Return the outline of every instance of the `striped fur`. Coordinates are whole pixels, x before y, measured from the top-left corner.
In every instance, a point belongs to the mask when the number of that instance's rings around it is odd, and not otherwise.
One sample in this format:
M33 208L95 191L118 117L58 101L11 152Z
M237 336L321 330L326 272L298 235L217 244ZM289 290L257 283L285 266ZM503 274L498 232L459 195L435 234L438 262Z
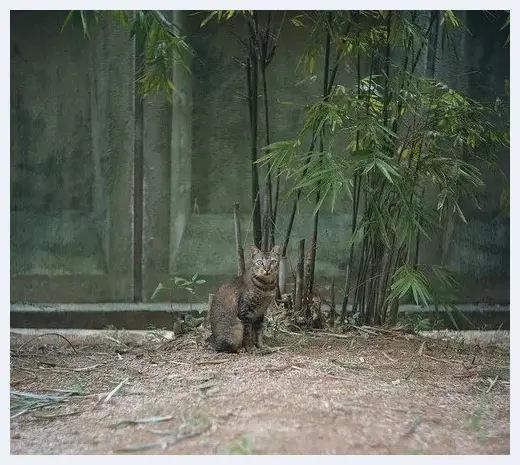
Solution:
M266 312L275 295L280 257L280 246L276 246L269 252L262 252L253 245L250 249L250 265L245 275L223 283L215 294L209 316L214 347L218 351L237 352L242 346L249 350L255 345L261 348L263 335L263 323Z

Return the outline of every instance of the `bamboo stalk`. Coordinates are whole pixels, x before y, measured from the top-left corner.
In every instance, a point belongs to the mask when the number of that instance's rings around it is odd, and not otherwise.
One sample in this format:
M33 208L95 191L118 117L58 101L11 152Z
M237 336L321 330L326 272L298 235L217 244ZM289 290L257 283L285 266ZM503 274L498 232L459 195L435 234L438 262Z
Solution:
M269 212L270 203L268 197L268 192L266 188L264 191L264 204L265 206L263 214L262 225L262 250L267 253L270 249L269 245L269 241L270 235L269 236L270 224L270 210Z
M397 320L399 308L399 298L395 297L391 302L390 305L389 326L394 326L397 324ZM396 255L396 259L394 265L393 264L392 276L399 267L402 260L402 255L404 250L404 246L401 247Z
M280 296L286 293L287 277L287 257L282 256L280 260L279 268L278 281L278 289L280 293Z
M313 293L314 284L315 264L316 260L317 238L318 231L319 211L316 211L313 221L313 231L311 239L311 243L308 255L308 259L306 269L305 295L304 300L305 302L310 301ZM320 194L318 190L316 202L317 204L320 200L319 196Z
M342 307L341 320L343 325L347 315L348 301L352 284L353 274L354 250L354 244L351 244L348 262ZM354 183L354 203L353 214L352 235L356 231L361 195L361 189L362 179L359 177L354 179L357 180L357 190ZM357 286L359 286L360 273L362 273L362 268L364 248L363 247L360 259L360 266L358 269L358 276L355 293L353 298L352 313L355 314L359 304L357 298L358 293ZM369 111L369 100L371 95L374 57L371 53L370 62L368 96L366 106L367 115ZM358 51L357 58L357 93L358 99L361 99L361 57ZM359 131L356 132L356 150L359 149ZM363 216L366 217L366 208Z
M234 203L234 213L235 233L235 237L237 256L237 276L242 276L245 274L245 270L244 251L242 245L241 230L239 216L239 211L240 207L239 203Z
M311 273L312 255L312 243L309 249L305 258L304 256L303 288L302 293L302 300L301 305L304 312L305 317L309 322L310 316L310 311L309 300L310 296L309 289L309 278Z
M292 231L293 226L296 212L299 199L301 195L301 188L298 188L294 199L292 208L291 213L286 231L285 237L282 250L282 256L285 256L287 251L288 245ZM304 169L302 174L302 178L304 178L307 172L307 166L311 160L311 156L308 156L306 160L304 165ZM308 152L312 152L314 149L316 139L314 137L310 145Z
M272 187L271 168L271 164L268 162L267 167L266 188L267 194L266 203L267 201L266 215L268 219L264 224L268 228L264 230L264 234L269 236L268 247L269 248L273 247L275 242L274 235L274 221L273 208ZM270 132L268 102L268 94L266 72L265 56L262 56L261 65L261 70L263 93L264 114L265 122L265 131L266 147L270 146ZM266 45L265 45L261 49L265 49Z
M293 311L295 311L296 294L297 290L297 274L294 274L293 277L293 282L292 297L293 307Z
M351 242L345 279L344 295L343 297L341 313L341 325L345 322L347 314L348 303L352 281L353 266L354 260L354 244ZM361 181L357 175L354 179L354 197L353 201L354 203L351 236L355 233L357 226L358 209L361 191Z
M308 273L306 280L305 294L304 298L307 307L312 298L314 288L315 266L316 261L317 241L319 218L319 209L314 213L313 230L311 244L309 252ZM328 24L325 47L324 79L323 84L323 98L325 102L328 98L328 94L330 85L329 80L330 53L331 43L331 38L330 31L332 27L332 13L328 13ZM324 146L324 132L322 131L319 136L320 138L320 153L319 164L321 165L323 156ZM319 205L321 197L321 190L318 182L316 197L316 206Z
M300 312L302 307L303 288L304 282L304 266L305 244L305 239L299 240L298 249L298 259L295 291L294 308L296 314Z
M335 325L336 314L335 301L335 281L333 277L332 279L331 286L330 307L330 325L333 326Z
M248 43L249 53L246 70L247 77L248 101L250 122L251 144L252 193L253 229L254 242L257 247L261 246L262 237L261 210L259 181L257 160L258 116L258 60L254 43L255 33L252 25L248 23L250 31L250 38Z
M205 318L205 324L208 325L210 320L209 319L210 313L214 298L214 294L212 293L211 292L208 296L208 300L206 313Z
M327 41L328 49L326 53L326 57L325 70L326 76L324 80L324 90L323 97L324 101L327 101L333 85L339 66L341 55L341 50L338 50L334 67L332 71L330 79L328 78L328 74L330 55L330 34L328 34ZM292 230L293 225L298 203L301 193L301 189L298 189L294 200L288 225L285 236L282 255L285 255ZM306 160L302 177L305 177L307 170L306 166L310 163L311 157L309 156ZM315 135L308 151L311 152L314 148L315 142L317 135ZM276 202L278 199L279 185L277 183L276 198ZM350 29L351 24L350 22L344 35L347 35ZM329 23L331 19L331 15L329 13ZM276 217L276 209L275 211L275 219Z

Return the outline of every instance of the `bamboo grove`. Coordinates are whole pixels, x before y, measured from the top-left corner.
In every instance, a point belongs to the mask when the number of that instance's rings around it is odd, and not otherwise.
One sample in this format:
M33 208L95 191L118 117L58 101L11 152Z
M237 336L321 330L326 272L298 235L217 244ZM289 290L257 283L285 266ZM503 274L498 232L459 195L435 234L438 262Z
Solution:
M313 294L320 212L324 208L335 208L338 202L349 202L352 219L345 259L347 264L339 316L331 307L330 323L396 324L400 302L411 299L417 304L451 307L458 280L445 265L445 246L436 265L421 263L420 244L440 234L447 242L455 221L466 221L461 204L466 198L476 203L476 195L484 186L476 161L481 153L489 154L509 144L509 123L504 124L502 109L477 102L438 79L435 72L438 50L452 50L456 56L456 39L469 32L452 11L306 11L302 12L228 11L202 12L201 28L211 21L241 21L244 33L234 35L243 47L242 57L237 61L243 70L249 116L251 172L251 202L254 243L265 250L274 245L280 201L290 202L288 227L278 238L286 256L301 195L313 200L312 235L304 263L300 256L298 310L308 317ZM300 67L308 77L321 82L322 94L305 108L305 120L299 132L289 140L272 141L269 101L270 67L285 28L303 28L308 36L307 47L300 59ZM186 38L160 11L110 12L143 41L147 62L137 80L144 95L159 90L169 94L174 84L170 79L173 60L186 63L186 57L194 54ZM349 85L338 81L338 70L347 66L350 71ZM77 12L86 34L90 16ZM259 117L264 119L264 134L259 134ZM97 20L100 12L89 13ZM259 168L265 171L265 177L260 177ZM509 17L503 27L509 27Z

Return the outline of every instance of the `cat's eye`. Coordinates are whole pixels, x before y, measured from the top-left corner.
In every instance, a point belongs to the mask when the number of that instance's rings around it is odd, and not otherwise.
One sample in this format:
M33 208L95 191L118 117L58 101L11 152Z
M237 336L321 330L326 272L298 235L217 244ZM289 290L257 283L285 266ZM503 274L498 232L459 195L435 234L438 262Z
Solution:
M263 261L262 263L262 260L257 260L256 263L256 265L262 265Z
M271 265L275 265L279 262L278 261L274 259L272 260L271 261Z

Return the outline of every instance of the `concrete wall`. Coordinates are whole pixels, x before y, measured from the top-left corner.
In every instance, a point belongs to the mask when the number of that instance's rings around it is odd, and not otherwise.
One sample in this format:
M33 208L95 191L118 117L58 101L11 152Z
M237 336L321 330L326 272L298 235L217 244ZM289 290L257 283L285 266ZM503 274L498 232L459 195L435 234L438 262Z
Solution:
M193 68L193 129L191 173L192 185L191 192L192 210L179 251L174 260L172 272L178 275L207 274L211 276L232 276L236 269L233 221L233 203L240 202L242 231L246 243L252 243L251 208L251 166L249 117L247 100L246 73L243 65L247 52L235 35L244 36L244 22L239 20L226 24L209 23L198 32L193 42L197 55ZM288 27L282 31L276 53L267 70L271 142L296 137L305 119L304 107L323 93L320 82L323 72L323 60L317 60L316 69L319 79L298 83L307 75L298 65L307 36L303 28ZM329 282L332 276L341 276L345 249L351 222L351 206L344 195L339 199L334 214L327 207L320 215L319 239L320 247L316 266L320 283ZM309 244L312 233L314 195L310 198L302 197L295 220L293 239L289 245L289 261L294 267L296 263L295 251L297 238L306 238ZM292 202L280 202L275 240L280 241L284 237ZM258 144L259 149L265 146L265 121L262 104L263 92L259 82L259 107ZM352 84L355 78L344 64L338 71L337 82L347 86ZM282 15L278 12L272 12L273 28L278 25ZM192 30L196 30L201 20L200 16L190 18ZM281 199L285 196L290 185L281 181ZM260 183L264 183L266 170L260 168Z
M246 94L245 72L240 63L244 61L245 49L235 36L244 33L242 25L238 21L222 25L211 23L198 34L195 44L200 60L195 62L193 98L192 199L199 209L191 215L173 272L179 274L207 273L233 275L235 267L232 212L233 202L240 202L243 213L241 229L251 243L251 174L249 148L250 140ZM469 301L484 300L507 302L509 298L509 227L507 217L498 212L500 192L504 186L504 179L488 167L482 166L487 185L481 196L482 212L465 205L468 224L464 225L457 221L432 240L422 242L420 260L423 264L444 262L458 272L463 286L460 299ZM455 33L453 47L443 41L441 24L437 25L438 35L437 47L422 59L417 68L418 72L437 77L456 89L480 100L487 96L479 90L480 80L491 80L497 85L487 88L490 95L500 94L503 78L509 74L509 50L501 47L502 37L490 37L490 28L475 22L481 13L456 12L458 16L469 25L473 35L469 37L461 30ZM303 122L302 108L322 92L318 82L295 85L303 77L297 67L306 39L304 28L290 27L283 33L273 61L268 70L270 111L272 116L272 141L295 137ZM335 276L341 284L345 271L346 256L345 249L351 226L350 201L342 199L333 214L326 208L320 213L319 242L317 257L318 284L325 285ZM296 241L304 237L309 244L311 236L313 202L305 200L300 204L289 252L289 262L294 268ZM280 206L281 215L276 233L277 241L283 238L291 202ZM347 86L353 83L354 77L347 64L339 70L336 82ZM499 165L508 174L509 153L505 151L499 155ZM259 124L259 147L264 146L262 114ZM485 53L486 43L495 43L493 53ZM428 193L429 201L436 201L436 191ZM478 61L484 57L495 62L489 65ZM423 21L429 22L429 12L423 12ZM321 73L322 63L318 62L316 72ZM279 16L274 14L273 25Z
M134 52L127 33L116 26L103 22L92 29L90 41L84 37L81 28L69 27L59 33L67 12L11 12L11 293L14 300L72 301L125 300L132 290L132 189L133 159L127 155L133 152L134 130L133 118Z
M510 176L510 150L503 149L492 153L481 149L476 155L483 158L476 164L481 170L486 187L477 194L479 207L468 201L462 204L469 223L457 222L449 252L449 264L459 271L462 277L463 293L466 300L475 299L486 301L500 300L509 302L510 264L510 229L509 212L501 208L500 198ZM492 106L497 96L506 102L505 81L510 79L510 47L505 45L509 30L499 31L506 18L505 12L496 12L494 27L490 27L490 20L477 11L468 11L466 15L467 24L473 35L466 37L464 69L466 75L468 96ZM485 160L490 160L493 164L488 164Z
M77 26L59 33L65 12L14 12L12 16L11 41L11 245L12 301L90 302L132 300L135 292L134 255L134 221L142 221L142 300L148 301L157 284L172 275L187 277L199 272L208 282L194 299L203 301L222 279L235 275L233 202L241 203L242 231L247 243L252 243L250 140L245 73L238 61L243 61L246 52L234 35L244 32L241 22L210 24L199 30L201 16L183 12L167 12L183 29L197 53L190 75L179 65L173 70L175 89L172 103L157 95L136 104L134 88L135 45L126 31L109 21L93 28L88 41ZM470 224L454 226L445 251L440 237L422 247L421 261L437 263L444 250L447 263L461 272L464 285L463 300L509 301L509 222L497 208L504 178L483 166L488 188L482 194L480 211L465 206ZM501 48L500 37L490 37L490 28L483 27L476 12L465 17L474 36L455 41L463 61L454 60L453 53L440 48L418 65L426 73L431 72L476 98L493 98L509 73L509 49ZM295 137L304 119L302 108L321 93L322 62L316 64L317 81L298 84L304 74L296 67L307 38L303 28L288 27L282 33L279 47L268 70L272 141ZM346 257L345 250L351 225L350 202L340 199L333 214L327 208L320 214L319 245L317 257L318 285L326 285L333 276L342 284ZM311 237L313 200L303 199L299 208L289 252L289 263L294 266L296 240ZM134 176L142 137L143 218L134 218ZM276 240L283 238L291 202L281 204ZM348 62L338 71L337 82L348 86L355 80ZM509 153L499 153L499 166L509 174ZM263 115L259 120L259 148L265 144ZM177 291L174 300L185 300L190 296ZM279 20L279 13L273 13L273 25Z
M174 66L173 75L174 89L171 104L164 96L156 95L146 99L144 103L144 166L143 273L144 286L143 299L147 302L160 281L166 283L174 270L174 264L191 211L192 113L192 77L180 63ZM184 29L189 27L185 22L185 14L178 12L164 12L168 18Z

